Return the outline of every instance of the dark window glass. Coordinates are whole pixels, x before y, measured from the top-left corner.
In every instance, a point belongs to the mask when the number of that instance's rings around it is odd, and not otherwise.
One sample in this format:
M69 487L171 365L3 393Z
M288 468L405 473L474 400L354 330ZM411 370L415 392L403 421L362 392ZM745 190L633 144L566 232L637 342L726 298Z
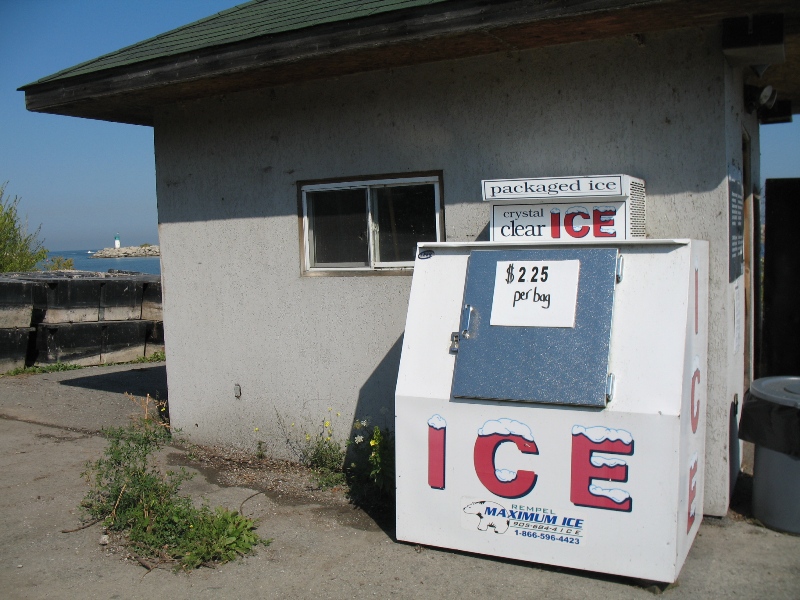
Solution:
M373 192L375 198L376 214L372 216L378 226L377 247L378 253L377 262L414 261L417 242L436 241L435 189L432 184L412 185L375 188Z
M358 189L309 192L307 198L309 209L309 227L312 238L310 248L312 266L365 266L369 264L368 231L366 189Z

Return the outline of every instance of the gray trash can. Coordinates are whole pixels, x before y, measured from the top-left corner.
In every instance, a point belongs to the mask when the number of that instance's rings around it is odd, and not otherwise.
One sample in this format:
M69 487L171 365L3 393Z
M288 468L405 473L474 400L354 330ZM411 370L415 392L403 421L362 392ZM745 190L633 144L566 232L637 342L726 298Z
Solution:
M753 382L743 405L739 437L755 444L753 491L753 515L770 528L800 535L800 377L769 377L759 379Z

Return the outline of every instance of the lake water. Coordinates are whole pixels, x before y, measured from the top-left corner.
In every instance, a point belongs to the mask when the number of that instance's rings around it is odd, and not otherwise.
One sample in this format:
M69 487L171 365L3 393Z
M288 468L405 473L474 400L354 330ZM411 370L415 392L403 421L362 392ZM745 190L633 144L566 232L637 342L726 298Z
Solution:
M160 257L132 258L91 258L92 255L87 250L71 251L53 251L49 252L49 257L60 256L73 259L75 270L87 271L106 272L110 269L129 271L160 275Z

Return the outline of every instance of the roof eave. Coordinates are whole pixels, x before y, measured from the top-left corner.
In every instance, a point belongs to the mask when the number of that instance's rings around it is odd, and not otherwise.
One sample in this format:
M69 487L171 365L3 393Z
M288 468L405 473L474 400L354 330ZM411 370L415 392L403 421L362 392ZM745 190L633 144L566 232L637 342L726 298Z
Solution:
M85 75L23 86L27 108L32 111L152 126L156 106L237 91L435 61L683 27L713 25L725 17L785 8L788 3L774 0L710 0L699 5L688 0L642 0L638 1L602 0L555 4L519 0L502 4L444 3L435 11L411 10L399 15L388 13L378 18L314 28L196 51Z

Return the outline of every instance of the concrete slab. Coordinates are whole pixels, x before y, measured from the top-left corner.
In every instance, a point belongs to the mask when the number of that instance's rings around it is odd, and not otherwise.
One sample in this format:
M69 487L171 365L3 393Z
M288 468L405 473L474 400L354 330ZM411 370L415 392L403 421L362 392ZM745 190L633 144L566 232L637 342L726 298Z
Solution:
M289 500L261 494L247 501L243 512L260 520L259 533L275 541L246 559L214 569L201 569L188 575L155 570L150 573L111 548L98 545L100 525L65 535L61 530L79 525L79 504L87 488L80 476L86 462L98 458L106 443L96 432L106 425L123 425L136 408L122 392L167 396L164 365L89 368L70 372L0 378L0 589L4 598L235 598L371 598L376 597L462 599L468 597L648 599L654 593L637 581L396 543L390 531L384 530L357 508L320 501L314 494ZM662 593L669 599L726 598L797 599L800 588L800 537L777 533L744 520L706 518L677 585ZM220 478L200 470L185 490L194 496L235 509L256 491L247 487L219 485ZM166 458L174 463L187 460L180 449L171 449Z

